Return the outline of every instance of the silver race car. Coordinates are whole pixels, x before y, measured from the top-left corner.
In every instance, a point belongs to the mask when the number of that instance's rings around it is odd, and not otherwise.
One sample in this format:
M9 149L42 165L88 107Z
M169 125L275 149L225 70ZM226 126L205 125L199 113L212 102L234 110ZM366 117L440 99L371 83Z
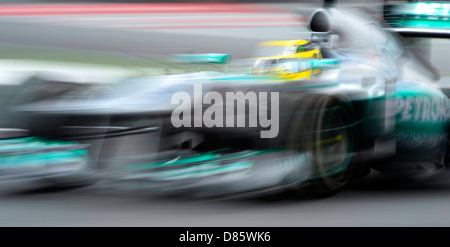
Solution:
M362 8L338 8L326 6L319 9L300 9L299 14L308 17L309 40L269 41L262 44L266 52L246 61L247 73L233 73L233 61L229 65L227 73L208 70L192 73L126 78L115 84L74 86L69 83L57 82L64 90L49 90L55 82L35 78L18 89L14 97L5 103L9 119L13 122L21 121L31 136L88 145L89 165L104 178L119 184L133 184L135 188L142 188L160 192L207 197L235 195L269 194L287 191L289 195L327 196L337 193L353 178L361 176L374 169L399 177L418 178L428 177L442 170L445 166L450 101L436 83L440 76L433 67L405 45L397 30L393 30L375 13ZM225 54L185 54L175 56L173 62L227 64L230 58Z

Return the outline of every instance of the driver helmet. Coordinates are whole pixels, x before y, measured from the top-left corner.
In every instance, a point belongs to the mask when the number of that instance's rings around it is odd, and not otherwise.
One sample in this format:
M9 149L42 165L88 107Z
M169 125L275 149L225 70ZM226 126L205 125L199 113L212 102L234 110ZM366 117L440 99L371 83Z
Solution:
M311 59L321 59L322 57L320 46L314 43L304 40L288 40L284 41L267 41L260 44L258 58L257 56L251 73L258 75L272 75L281 77L290 80L307 80L312 78L321 71L318 69L313 69L311 66Z

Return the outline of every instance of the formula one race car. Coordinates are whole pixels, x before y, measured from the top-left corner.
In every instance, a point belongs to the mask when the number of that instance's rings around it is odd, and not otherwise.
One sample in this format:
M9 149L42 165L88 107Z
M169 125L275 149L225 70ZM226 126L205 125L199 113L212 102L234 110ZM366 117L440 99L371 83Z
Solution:
M251 74L233 74L208 71L185 74L128 78L105 89L94 85L46 96L46 84L53 83L45 80L40 82L41 91L32 89L42 97L25 103L19 99L28 92L26 84L15 94L14 101L8 105L10 118L20 119L32 136L90 144L90 163L101 173L117 182L130 182L138 187L171 193L188 194L198 196L214 196L290 192L294 195L328 196L337 193L357 174L362 174L370 169L376 169L392 175L412 178L427 177L443 169L446 150L450 101L435 82L437 76L435 70L403 45L400 36L386 29L382 20L357 9L340 9L329 7L315 10L301 9L302 14L309 17L310 41L271 41L262 45L267 48L282 46L281 53L271 53L252 59ZM228 61L230 56L219 54L189 55L176 56L180 60L196 63L206 62L221 63Z

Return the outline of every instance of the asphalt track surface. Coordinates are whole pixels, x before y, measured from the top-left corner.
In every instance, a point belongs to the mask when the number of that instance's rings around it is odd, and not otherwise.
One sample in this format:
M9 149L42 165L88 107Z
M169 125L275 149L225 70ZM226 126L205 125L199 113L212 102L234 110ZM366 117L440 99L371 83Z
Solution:
M100 185L70 190L33 189L28 185L19 190L17 185L2 185L0 196L0 226L138 226L161 227L253 227L257 226L264 227L301 226L305 227L318 226L359 226L395 226L450 226L450 218L448 211L450 204L450 172L446 171L429 181L420 183L409 183L387 179L375 173L355 182L333 197L317 200L283 200L269 201L257 199L213 200L187 199L162 197L142 191L124 190Z
M450 172L446 171L426 181L415 183L388 179L375 172L363 179L354 182L338 194L332 197L318 200L290 200L266 201L254 199L216 200L202 200L160 197L149 192L125 190L102 184L69 190L59 190L33 187L36 184L10 183L2 183L0 187L0 226L188 226L355 226L450 226ZM154 46L161 52L167 48L192 49L196 52L227 52L238 58L248 57L253 46L261 40L274 37L281 38L298 37L297 28L292 26L278 27L255 27L199 28L172 30L113 30L109 28L95 28L91 26L55 25L33 21L27 21L23 18L2 17L0 24L0 49L15 49L19 51L26 47L30 49L61 49L111 53L121 50ZM286 18L272 13L262 17L259 12L257 18ZM437 57L442 51L434 51L431 55ZM183 18L192 18L188 13ZM130 17L126 13L122 18ZM101 15L104 20L108 15ZM221 20L215 16L217 22ZM51 21L53 17L46 20Z

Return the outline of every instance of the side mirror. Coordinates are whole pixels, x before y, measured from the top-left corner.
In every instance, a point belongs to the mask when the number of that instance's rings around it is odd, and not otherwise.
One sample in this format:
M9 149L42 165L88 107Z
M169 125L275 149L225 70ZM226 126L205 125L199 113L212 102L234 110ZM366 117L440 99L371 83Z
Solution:
M341 60L339 59L312 59L311 61L311 65L312 69L334 69L339 68L341 64Z
M287 62L285 66L289 66L290 70L295 72L295 73L312 69L319 69L323 70L328 69L335 69L340 67L341 61L338 59L311 59L309 60L297 61L293 61Z
M181 63L194 63L199 64L199 63L203 64L206 63L225 64L229 63L232 57L228 54L206 53L208 54L178 54L174 55L172 59L176 62Z

